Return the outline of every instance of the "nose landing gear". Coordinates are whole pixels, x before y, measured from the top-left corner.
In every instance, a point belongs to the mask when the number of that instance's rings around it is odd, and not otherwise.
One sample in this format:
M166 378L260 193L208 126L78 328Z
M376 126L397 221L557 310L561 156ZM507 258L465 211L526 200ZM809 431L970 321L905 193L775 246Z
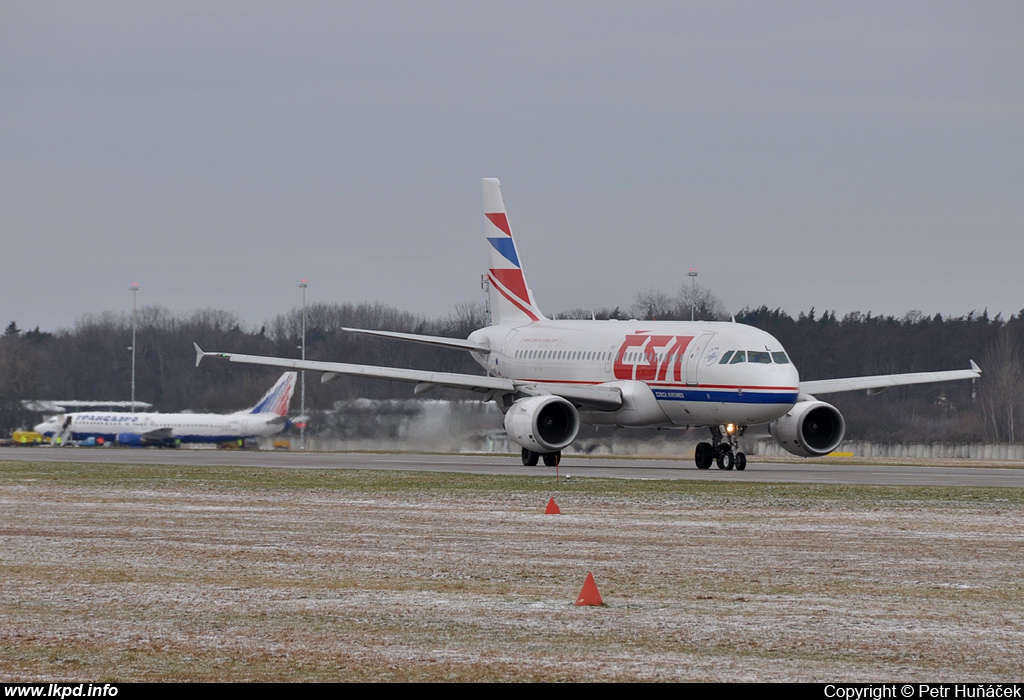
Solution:
M698 469L709 469L712 463L716 463L719 469L726 470L735 469L739 471L745 470L747 461L746 456L743 452L734 449L737 445L737 439L743 432L746 427L730 424L725 426L716 426L709 428L712 438L712 442L699 442L695 451L695 462Z

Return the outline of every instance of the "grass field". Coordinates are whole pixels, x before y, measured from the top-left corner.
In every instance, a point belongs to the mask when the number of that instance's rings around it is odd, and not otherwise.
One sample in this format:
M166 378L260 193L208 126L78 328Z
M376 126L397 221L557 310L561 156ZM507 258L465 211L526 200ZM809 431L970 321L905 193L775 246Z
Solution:
M1024 678L1024 490L581 479L557 485L552 479L426 473L3 462L0 469L0 678L7 681L892 681L1018 681ZM574 607L587 572L593 572L606 606ZM553 496L563 515L542 514Z

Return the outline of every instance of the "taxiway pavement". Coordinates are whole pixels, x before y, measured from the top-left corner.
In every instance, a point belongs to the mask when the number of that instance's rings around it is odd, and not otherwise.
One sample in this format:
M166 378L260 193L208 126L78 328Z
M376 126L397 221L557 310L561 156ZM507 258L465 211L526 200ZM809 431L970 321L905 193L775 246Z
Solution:
M1006 467L981 466L887 465L845 462L760 463L752 460L745 471L697 470L690 460L591 457L580 455L566 456L558 470L558 476L640 479L686 479L693 480L845 484L920 485L967 487L1003 487L1024 488L1024 465L1011 464ZM86 462L90 463L236 466L305 469L369 469L452 472L515 475L556 476L552 467L524 467L516 455L468 454L373 453L241 451L210 449L175 449L77 448L0 448L0 469L4 461Z

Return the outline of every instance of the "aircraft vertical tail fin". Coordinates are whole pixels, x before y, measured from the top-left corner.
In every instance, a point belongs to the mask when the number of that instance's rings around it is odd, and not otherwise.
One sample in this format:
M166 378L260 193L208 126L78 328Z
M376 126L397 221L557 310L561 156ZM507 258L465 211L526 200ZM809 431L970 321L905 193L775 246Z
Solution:
M537 321L545 318L536 303L524 275L506 212L499 181L494 178L483 178L483 195L485 222L485 236L490 246L488 275L489 301L493 324Z
M273 413L279 416L286 416L288 412L290 401L294 392L298 372L290 371L284 373L274 385L248 413L257 414Z

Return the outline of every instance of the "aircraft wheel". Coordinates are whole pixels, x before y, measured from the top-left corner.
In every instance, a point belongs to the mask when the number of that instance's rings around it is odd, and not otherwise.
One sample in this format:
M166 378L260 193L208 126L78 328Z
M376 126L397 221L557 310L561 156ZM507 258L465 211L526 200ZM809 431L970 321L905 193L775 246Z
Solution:
M543 454L543 459L545 466L556 467L560 464L561 452L560 451L556 452Z
M524 447L522 450L522 464L525 466L537 466L539 459L539 453L531 451Z
M735 456L735 469L739 471L745 470L747 461L745 453L741 452L737 452Z
M733 470L735 461L732 451L722 451L717 458L717 465L719 469L728 470Z
M710 443L702 442L697 444L695 451L695 463L698 469L709 469L714 460L713 449Z

